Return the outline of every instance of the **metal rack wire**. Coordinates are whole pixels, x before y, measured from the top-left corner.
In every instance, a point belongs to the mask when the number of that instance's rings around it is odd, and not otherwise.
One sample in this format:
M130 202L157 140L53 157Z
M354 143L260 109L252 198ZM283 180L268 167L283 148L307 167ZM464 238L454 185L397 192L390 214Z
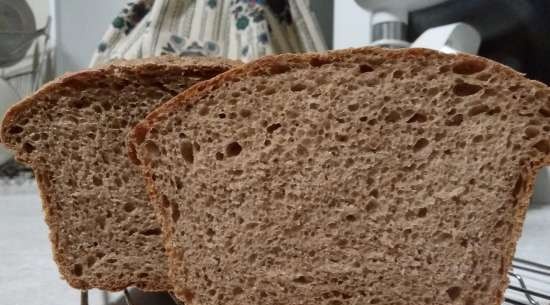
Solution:
M504 300L504 304L519 305L545 305L550 304L550 286L546 293L544 292L536 290L528 286L527 278L534 279L530 275L532 274L541 276L550 282L550 266L519 258L514 258L512 268L509 273L510 281L507 292L507 295L511 292L515 292L514 296L506 296ZM142 305L133 301L128 290L124 288L123 292L124 298L127 305ZM81 301L80 305L89 305L88 300L88 295L87 291L81 291ZM175 305L182 305L183 303L177 299L171 292L170 295Z
M135 299L131 294L129 289L123 289L122 294L123 298L126 305L145 305L133 300ZM80 305L90 305L89 303L89 299L88 290L81 290L80 293ZM176 298L174 294L170 292L166 294L170 297L173 305L184 305L184 303ZM165 301L162 303L164 304L167 302ZM150 304L150 302L149 302L145 304ZM117 304L119 304L118 301Z
M543 279L550 280L550 266L515 257L513 260L512 268L509 273L510 279L510 283L508 287L508 292L512 292L517 292L512 296L508 296L508 293L505 299L505 304L519 305L542 305L549 304L550 300L550 289L544 292L537 290L528 284L527 278L531 279L531 281L536 281L536 279ZM518 296L524 295L521 299Z

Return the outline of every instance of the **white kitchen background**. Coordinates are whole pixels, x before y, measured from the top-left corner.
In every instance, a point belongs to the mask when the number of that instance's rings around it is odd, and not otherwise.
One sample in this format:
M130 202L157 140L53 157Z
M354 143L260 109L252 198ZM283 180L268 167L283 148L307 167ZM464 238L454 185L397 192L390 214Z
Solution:
M46 232L47 228L43 221L39 197L32 184L24 191L15 189L7 190L0 183L0 266L0 304L29 305L79 304L80 298L79 292L70 288L59 277L57 269L52 260ZM52 41L56 45L55 70L57 75L70 71L74 71L87 67L97 45L111 21L125 3L123 0L27 0L34 12L38 28L45 25L48 16L53 16ZM370 42L370 14L359 7L354 0L312 0L312 6L318 17L328 45L335 49L364 46ZM550 168L546 168L538 174L536 189L528 215L523 237L518 248L518 256L550 264L550 247L543 247L547 242L546 237L550 231L548 226L550 215ZM97 291L91 291L90 296L90 304L120 304L120 294L108 297Z

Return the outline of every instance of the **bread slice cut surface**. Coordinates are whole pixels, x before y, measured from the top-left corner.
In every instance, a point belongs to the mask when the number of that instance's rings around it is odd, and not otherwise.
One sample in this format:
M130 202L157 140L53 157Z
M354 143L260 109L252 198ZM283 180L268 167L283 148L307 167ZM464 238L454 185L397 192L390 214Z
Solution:
M483 58L467 55L448 55L421 49L393 50L366 48L316 54L272 56L244 65L195 86L158 108L133 130L131 143L162 215L163 229L167 234L170 274L177 295L189 304L211 305L266 304L342 305L347 304L484 304L500 304L507 282L507 273L521 229L536 170L550 161L550 90L543 84L528 80L513 70Z
M82 289L95 288L118 290L131 285L147 290L166 290L171 288L167 275L167 265L161 238L160 226L152 207L149 203L144 181L137 167L127 160L127 132L150 111L191 85L229 69L234 63L216 59L161 57L152 59L119 62L103 67L67 75L52 82L11 108L3 119L1 136L4 144L15 151L17 159L31 166L38 182L55 259L62 275L73 287Z

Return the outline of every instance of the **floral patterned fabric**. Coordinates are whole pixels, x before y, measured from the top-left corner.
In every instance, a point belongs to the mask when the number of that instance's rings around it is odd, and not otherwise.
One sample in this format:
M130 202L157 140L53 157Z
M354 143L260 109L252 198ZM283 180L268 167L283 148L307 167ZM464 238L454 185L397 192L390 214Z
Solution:
M114 20L98 46L91 64L93 66L105 63L118 58L138 58L156 56L166 54L217 56L248 61L268 54L294 52L325 51L326 45L321 34L316 18L309 8L309 0L135 0L128 3Z

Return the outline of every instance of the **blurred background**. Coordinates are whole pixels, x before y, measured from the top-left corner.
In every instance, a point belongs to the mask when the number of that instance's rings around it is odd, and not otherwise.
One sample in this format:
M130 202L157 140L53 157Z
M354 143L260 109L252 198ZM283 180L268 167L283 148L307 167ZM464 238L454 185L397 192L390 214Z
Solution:
M276 0L135 0L0 0L0 118L8 107L56 76L107 62L115 58L129 58L153 56L167 53L224 56L247 61L270 53L317 51L372 45L396 48L407 47L426 47L449 53L464 52L478 54L505 64L543 83L550 84L550 1L546 0L381 0L298 0L294 1ZM51 256L38 196L29 170L17 164L0 144L0 260L0 300L16 304L76 304L80 302L79 292L69 288L59 277ZM518 255L540 263L550 264L550 249L545 238L550 217L550 168L544 168L539 173ZM190 9L205 11L218 9L230 15L227 20L207 14L201 17L218 25L209 37L196 34L198 23L186 22ZM108 295L98 291L90 291L90 304L125 304L120 293ZM171 304L167 296L150 295L132 291L141 304L152 304L149 298L154 298L158 304ZM550 280L544 279L532 285L542 285L550 292ZM520 293L521 304L536 304ZM176 27L165 27L167 18L175 19ZM159 13L160 7L170 8L171 15ZM231 27L222 35L224 21ZM246 14L235 8L244 6Z

